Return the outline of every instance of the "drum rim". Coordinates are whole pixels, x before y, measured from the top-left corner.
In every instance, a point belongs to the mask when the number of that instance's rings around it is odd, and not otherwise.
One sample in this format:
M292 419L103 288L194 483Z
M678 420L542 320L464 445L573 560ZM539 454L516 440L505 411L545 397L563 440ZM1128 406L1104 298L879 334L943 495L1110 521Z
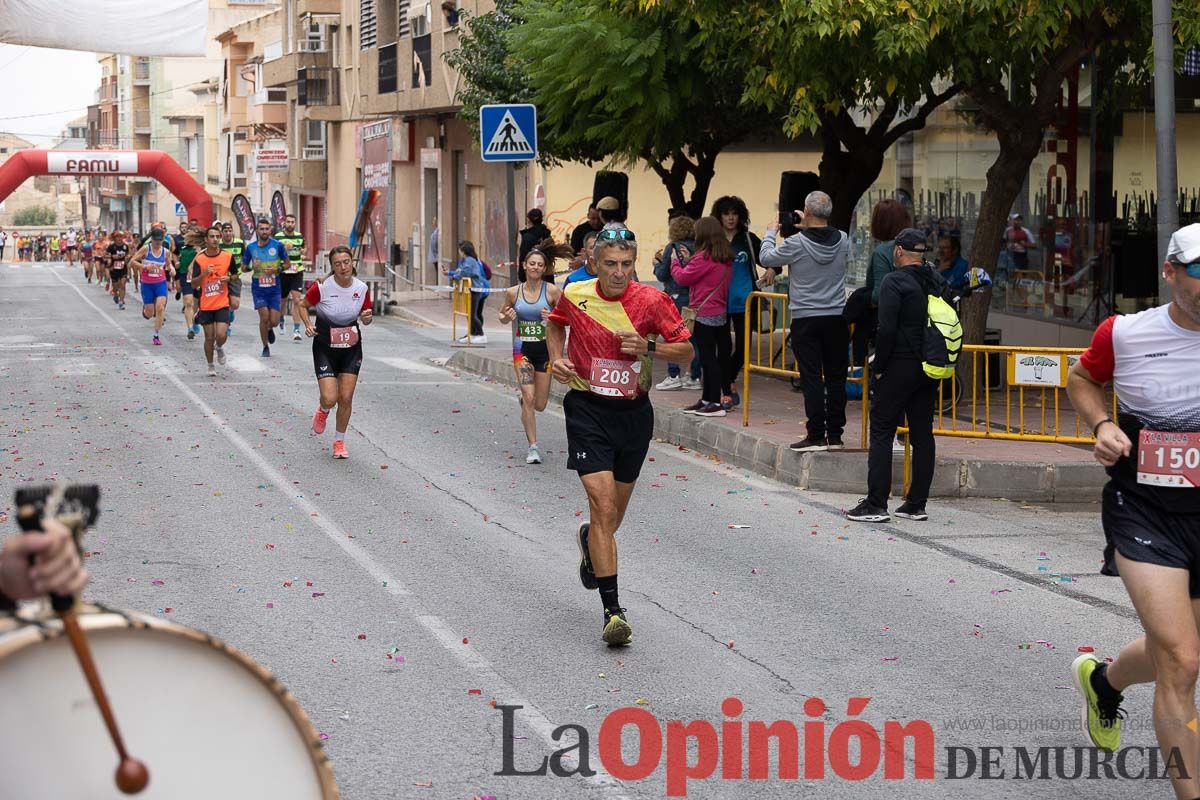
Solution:
M310 757L320 785L323 800L340 800L340 791L336 783L331 764L318 731L301 704L276 676L253 658L223 640L199 630L140 612L97 605L79 604L77 608L77 617L85 631L130 628L150 629L184 638L205 645L230 658L264 685L284 707L296 730L307 743ZM19 614L0 617L0 622L10 621L18 626L7 631L0 628L0 661L31 646L65 636L61 622L57 617L39 618ZM99 666L103 681L103 664Z

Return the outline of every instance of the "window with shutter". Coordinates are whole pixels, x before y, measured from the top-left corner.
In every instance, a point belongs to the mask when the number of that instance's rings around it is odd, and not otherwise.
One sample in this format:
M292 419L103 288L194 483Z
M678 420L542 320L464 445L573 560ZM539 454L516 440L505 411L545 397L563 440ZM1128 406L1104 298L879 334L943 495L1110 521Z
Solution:
M360 49L368 49L376 46L376 33L377 25L375 0L360 0Z

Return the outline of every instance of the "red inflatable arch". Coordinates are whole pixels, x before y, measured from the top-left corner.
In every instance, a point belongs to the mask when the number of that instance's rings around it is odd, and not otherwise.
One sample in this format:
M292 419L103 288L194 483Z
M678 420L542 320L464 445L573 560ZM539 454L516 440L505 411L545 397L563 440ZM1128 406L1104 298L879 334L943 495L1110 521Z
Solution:
M213 223L213 202L206 190L168 154L155 150L131 151L104 150L74 151L33 149L16 152L0 167L0 202L28 178L41 175L107 176L114 175L137 175L157 179L185 206L189 217L206 226Z

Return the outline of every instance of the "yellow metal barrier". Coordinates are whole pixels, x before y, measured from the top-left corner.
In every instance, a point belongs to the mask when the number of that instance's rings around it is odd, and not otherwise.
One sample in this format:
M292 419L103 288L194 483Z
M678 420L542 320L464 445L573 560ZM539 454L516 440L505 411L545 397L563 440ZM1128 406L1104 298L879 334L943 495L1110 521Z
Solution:
M956 411L967 399L960 399L961 388L956 375L940 384L934 424L934 435L1069 444L1091 444L1095 440L1065 399L1067 372L1082 352L1083 348L1057 348L1006 346L965 345L959 358L970 358L971 383L968 420L961 420ZM999 355L1003 389L989 389L993 384L992 355ZM994 404L991 395L1003 391L1002 403ZM1111 399L1115 418L1116 396ZM1070 416L1064 426L1064 413Z
M968 419L960 419L957 409L967 401L960 399L961 387L956 375L940 383L933 430L935 436L1067 444L1091 444L1095 441L1065 397L1068 371L1084 350L1080 348L964 345L960 359L970 357L971 386ZM904 459L904 491L908 490L911 466L911 449L909 439L905 436ZM992 356L998 356L1002 389L993 389ZM1111 398L1112 418L1117 416L1117 399L1114 392ZM994 408L992 395L1002 392L1001 403ZM908 433L907 427L899 427L898 434Z
M783 293L755 291L747 298L744 333L745 351L743 366L743 425L748 427L751 401L751 373L799 379L800 372L789 343L791 323L788 307L788 295ZM860 378L848 378L846 383L859 383L862 388L862 424L861 445L865 450L868 440L868 398L869 378L868 371L864 369Z
M458 340L457 329L457 321L460 316L465 317L467 344L470 345L471 323L471 316L473 300L471 288L471 278L462 278L452 282L451 298L452 302L452 340L456 345Z

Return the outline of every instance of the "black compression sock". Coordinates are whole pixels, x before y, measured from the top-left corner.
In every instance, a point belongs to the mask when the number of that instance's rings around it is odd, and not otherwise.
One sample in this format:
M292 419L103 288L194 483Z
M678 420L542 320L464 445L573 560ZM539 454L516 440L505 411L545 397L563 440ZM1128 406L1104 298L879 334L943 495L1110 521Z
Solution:
M597 577L597 582L601 601L604 608L614 610L620 608L618 593L618 578L616 574L609 576Z
M1095 668L1090 677L1092 688L1096 691L1098 695L1105 698L1119 696L1121 693L1113 687L1109 682L1106 675L1108 663L1101 663Z

